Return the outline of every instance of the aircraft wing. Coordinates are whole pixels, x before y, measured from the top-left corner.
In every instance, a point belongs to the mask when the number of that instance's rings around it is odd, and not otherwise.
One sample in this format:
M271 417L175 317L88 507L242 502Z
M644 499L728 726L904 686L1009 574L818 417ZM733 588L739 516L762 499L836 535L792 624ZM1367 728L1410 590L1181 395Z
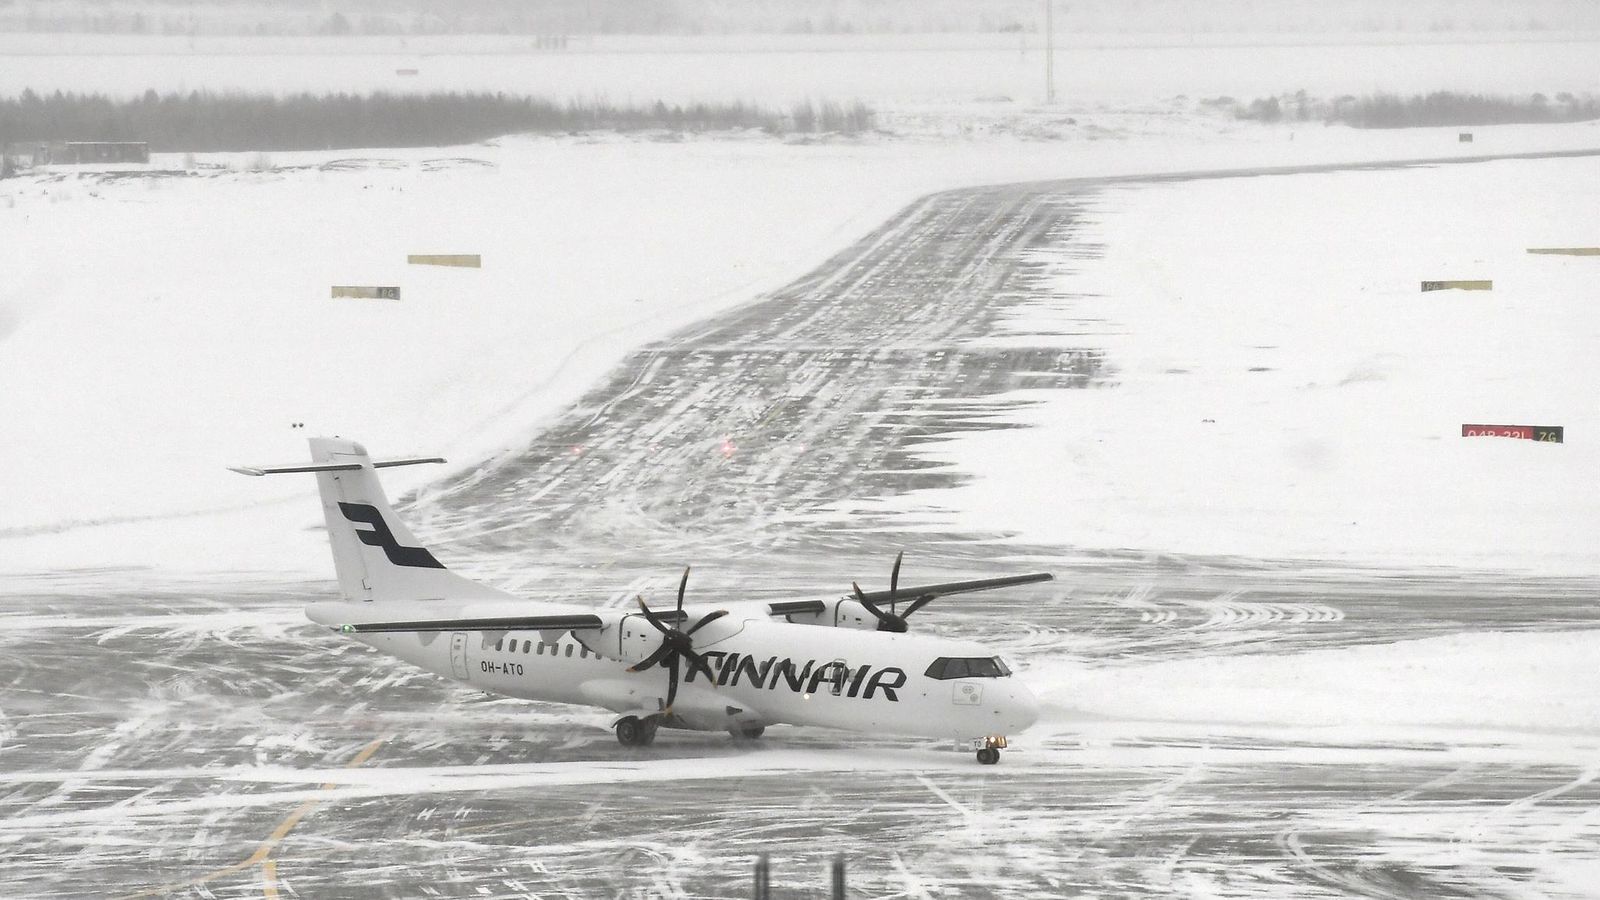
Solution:
M1053 580L1053 575L1046 573L1031 574L903 587L891 593L887 590L864 592L863 597L872 604L887 603L892 599L904 602L922 601L920 605L940 596L983 591ZM777 617L820 615L840 600L856 600L854 593L836 597L784 600L760 603L767 615Z
M450 631L553 630L565 631L603 628L606 622L597 615L558 615L444 619L407 621L387 621L367 623L341 623L340 630L347 633L437 632Z
M632 607L599 609L587 606L512 599L478 601L321 602L308 605L305 612L312 621L350 633L370 633L472 631L570 631L599 630L636 611ZM823 613L835 597L769 601L737 601L714 604L692 604L683 611L667 608L655 612L666 623L676 624L719 607L741 615L764 615L772 617ZM1031 574L902 587L893 594L900 602L1004 588L1053 580L1050 573ZM891 599L889 590L864 592L870 603L887 603Z
M990 590L1054 580L1051 573L1035 573L1022 575L915 586L901 587L893 593L893 597L900 600L912 600L925 597L932 598L949 595ZM891 592L887 590L863 592L865 597L873 603L889 602L891 598Z
M345 633L427 633L453 631L559 631L598 630L616 622L631 609L596 609L563 604L516 600L477 602L408 601L380 603L331 601L309 604L305 613L312 621L335 628ZM682 618L675 609L657 613L664 620L671 622Z

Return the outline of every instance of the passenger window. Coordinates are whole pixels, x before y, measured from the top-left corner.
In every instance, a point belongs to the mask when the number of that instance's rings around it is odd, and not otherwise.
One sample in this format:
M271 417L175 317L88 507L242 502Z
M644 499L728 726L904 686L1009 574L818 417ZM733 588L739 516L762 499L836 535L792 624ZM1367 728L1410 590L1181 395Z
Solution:
M537 646L537 655L544 655L546 651L546 645L541 641Z
M496 651L501 651L503 648L504 639L496 641L495 648Z
M565 656L569 658L573 655L573 645L567 645L565 651Z
M531 640L524 640L522 647L522 651L525 655L531 653L532 649L532 644Z

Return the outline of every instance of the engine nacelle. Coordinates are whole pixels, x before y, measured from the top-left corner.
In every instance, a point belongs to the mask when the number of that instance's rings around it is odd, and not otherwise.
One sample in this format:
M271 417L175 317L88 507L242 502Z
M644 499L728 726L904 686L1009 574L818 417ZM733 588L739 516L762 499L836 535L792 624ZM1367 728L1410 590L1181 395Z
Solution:
M641 662L656 652L662 644L663 636L642 613L631 613L623 616L616 622L597 630L578 630L571 633L577 641L601 657L620 661L631 664ZM742 620L725 617L710 624L694 636L694 645L703 647L725 639L743 628ZM702 610L676 624L677 628L690 628L704 614ZM677 617L669 613L665 617L670 627Z
M645 660L661 646L662 634L641 614L624 615L619 621L597 630L574 631L573 636L580 643L599 656L628 663L635 663Z
M825 602L820 610L786 613L785 619L794 624L800 624L861 630L877 630L878 620L858 601L848 598L842 598L838 600Z

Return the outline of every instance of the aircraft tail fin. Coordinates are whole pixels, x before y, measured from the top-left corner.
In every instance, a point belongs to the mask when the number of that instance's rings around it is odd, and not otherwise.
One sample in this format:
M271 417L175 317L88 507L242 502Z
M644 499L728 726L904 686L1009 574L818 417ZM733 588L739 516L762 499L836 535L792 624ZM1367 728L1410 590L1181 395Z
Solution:
M310 438L312 464L232 468L246 475L315 473L341 593L349 601L407 601L437 599L505 598L504 592L478 584L447 570L427 548L421 545L392 508L377 477L376 469L404 465L445 462L435 457L373 461L363 446L347 439Z

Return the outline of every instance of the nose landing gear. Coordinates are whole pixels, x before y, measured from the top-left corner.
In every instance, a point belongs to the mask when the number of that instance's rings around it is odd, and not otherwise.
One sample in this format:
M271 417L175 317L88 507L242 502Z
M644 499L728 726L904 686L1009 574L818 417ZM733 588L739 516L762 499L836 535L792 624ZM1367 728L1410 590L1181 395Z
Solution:
M993 765L998 763L1000 758L1000 750L1007 746L1007 739L1003 736L988 736L970 741L970 749L975 749L977 761L984 765Z

